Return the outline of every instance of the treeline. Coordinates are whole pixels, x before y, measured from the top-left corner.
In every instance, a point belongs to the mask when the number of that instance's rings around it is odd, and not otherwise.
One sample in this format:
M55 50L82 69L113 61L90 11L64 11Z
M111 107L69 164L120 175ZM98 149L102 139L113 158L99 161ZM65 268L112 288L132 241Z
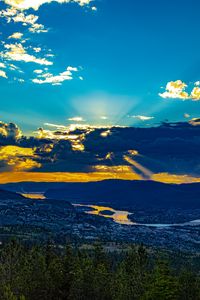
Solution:
M138 300L196 300L200 299L200 279L199 274L184 269L172 268L168 261L157 258L152 258L143 246L133 247L129 251L122 253L105 253L99 244L95 245L94 250L81 250L67 245L64 250L57 248L49 244L46 246L40 247L36 246L28 247L15 241L11 241L0 248L0 300Z

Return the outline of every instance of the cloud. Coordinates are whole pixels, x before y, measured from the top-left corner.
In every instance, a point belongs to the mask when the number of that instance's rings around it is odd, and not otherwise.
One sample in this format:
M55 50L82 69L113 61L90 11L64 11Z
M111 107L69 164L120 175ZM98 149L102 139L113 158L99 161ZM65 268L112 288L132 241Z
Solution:
M70 121L77 122L81 122L86 121L81 117L75 117L67 119Z
M21 10L27 10L31 8L35 10L38 10L40 6L46 3L56 2L61 3L68 3L73 2L77 3L81 6L88 5L93 1L91 0L5 0L5 3L9 5L14 8Z
M73 78L73 71L78 71L78 69L76 68L68 67L67 67L66 71L62 72L57 75L53 75L52 73L46 73L39 75L38 76L38 77L32 80L33 83L40 84L45 84L60 85L65 81L72 80ZM38 71L34 73L40 74ZM69 68L72 70L70 72Z
M67 127L63 125L56 124L50 123L44 123L45 126L51 127L59 129L67 129Z
M194 87L194 88L191 93L191 99L195 101L196 101L200 100L200 88L198 87Z
M185 88L188 86L185 83L180 80L176 80L178 81L172 81L167 83L165 92L163 93L159 93L159 96L166 99L166 98L179 99L180 99L184 100L189 99L189 95L186 91L185 93Z
M39 16L35 14L30 13L29 9L33 9L37 11L41 5L45 4L49 4L54 2L66 4L72 3L76 3L81 6L88 6L93 0L22 0L4 0L3 2L6 4L5 9L0 9L0 18L3 18L6 22L11 24L20 23L21 29L22 33L17 31L8 37L9 40L13 39L20 40L23 36L25 31L27 37L28 30L31 34L40 33L48 32L44 25L38 22ZM49 53L50 49L43 57L38 57L40 52L46 48L36 45L31 45L25 47L27 40L30 44L31 40L29 37L17 43L9 43L2 40L0 44L4 47L0 53L0 57L3 61L0 65L0 69L7 67L12 71L22 72L19 68L15 67L15 68L10 67L7 63L7 61L27 62L34 63L41 65L45 65L49 66L54 64L53 63L50 58L56 56L52 53ZM64 81L73 79L72 72L78 72L78 68L70 66L65 70L67 71L62 72L57 75L54 75L53 72L48 72L45 69L38 72L36 70L32 72L38 75L42 75L41 77L37 75L37 78L32 79L32 82L38 84L44 84L61 85ZM2 71L0 73L1 77L7 78L6 72ZM14 80L21 82L21 79L18 80L15 76ZM83 80L83 76L79 76L79 80ZM94 11L94 6L90 8Z
M17 43L13 44L5 44L4 47L6 50L0 53L1 57L8 60L17 61L22 61L27 63L30 62L42 65L52 65L53 63L44 58L37 58L36 56L28 54L27 51L21 43Z
M0 68L6 68L6 65L5 64L0 62Z
M78 71L78 68L76 67L68 66L67 69L67 71L76 72Z
M41 52L42 48L41 50L41 47L33 47L33 50L37 53Z
M12 7L13 8L9 8L0 11L0 17L6 19L7 23L10 23L11 21L15 23L22 23L23 26L29 26L28 30L33 33L37 33L46 32L49 30L45 29L44 25L36 23L39 17L33 14L28 14L18 10Z
M7 78L6 72L2 70L0 70L0 77Z
M30 136L30 137L23 136L19 128L13 123L8 124L0 122L0 171L18 171L23 170L28 171L34 168L34 173L38 167L40 172L79 172L82 170L87 171L97 167L107 172L108 167L113 165L117 167L122 165L122 172L131 164L133 169L140 174L146 169L153 173L153 180L155 174L162 173L183 174L196 176L200 176L200 119L198 118L188 122L172 123L165 123L159 126L148 128L96 126L92 126L83 124L63 125L51 123L45 123L46 129L40 128L37 133L37 137ZM131 157L131 161L124 161L124 155ZM115 171L113 170L113 177L115 177Z
M159 96L165 99L170 98L168 99L173 99L188 100L199 101L200 99L200 88L198 87L199 83L198 81L194 83L195 86L189 94L186 90L186 89L188 86L187 84L180 80L176 80L178 81L174 81L168 82L164 93L159 93Z
M26 81L24 79L20 78L14 77L14 81L16 81L20 83L24 83Z
M12 123L7 123L9 124L0 121L0 137L8 138L12 138L12 139L16 140L20 138L21 138L22 134L21 130L20 130L16 124Z
M190 114L186 113L184 114L184 118L187 118L185 119L190 118Z
M34 23L29 29L30 32L35 33L44 33L48 32L48 28L47 30L44 25L36 23Z
M43 70L37 70L39 69L32 71L37 74L42 74L43 72Z
M189 123L194 126L199 126L200 124L200 118L194 118L190 120Z
M131 117L142 121L146 121L149 120L154 119L154 117L139 115L135 115L137 116L131 116Z
M21 39L23 35L23 33L17 32L13 33L10 37L9 35L8 39Z
M5 146L0 149L1 165L3 164L4 169L9 169L13 171L19 171L30 170L34 168L40 168L41 165L37 162L32 159L35 157L34 150L30 148L24 148L17 146L12 146L8 145L10 146Z

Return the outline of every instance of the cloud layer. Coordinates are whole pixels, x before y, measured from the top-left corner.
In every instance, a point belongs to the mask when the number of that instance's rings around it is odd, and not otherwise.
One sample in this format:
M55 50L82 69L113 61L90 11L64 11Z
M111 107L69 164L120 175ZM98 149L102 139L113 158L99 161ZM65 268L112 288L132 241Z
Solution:
M150 128L122 127L97 127L84 124L60 125L48 123L44 124L44 128L39 129L36 136L27 137L23 136L18 126L12 123L7 124L2 122L0 124L0 172L10 171L17 172L24 170L38 172L100 172L112 174L128 171L131 175L142 179L157 178L161 178L163 181L170 180L171 173L181 177L181 180L194 176L200 177L200 119L196 118L188 122L176 123L164 123L159 126Z

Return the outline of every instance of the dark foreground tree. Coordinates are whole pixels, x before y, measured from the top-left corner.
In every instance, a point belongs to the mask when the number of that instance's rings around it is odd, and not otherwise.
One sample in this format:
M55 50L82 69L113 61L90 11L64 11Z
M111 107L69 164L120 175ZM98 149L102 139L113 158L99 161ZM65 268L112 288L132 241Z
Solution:
M27 247L12 240L11 242L1 247L0 252L0 300L200 300L200 279L198 273L186 270L182 271L171 268L169 262L160 260L151 256L145 247L141 246L133 246L128 252L112 253L105 253L101 245L97 244L92 250L85 251L72 247L69 245L63 250L50 244L43 247Z

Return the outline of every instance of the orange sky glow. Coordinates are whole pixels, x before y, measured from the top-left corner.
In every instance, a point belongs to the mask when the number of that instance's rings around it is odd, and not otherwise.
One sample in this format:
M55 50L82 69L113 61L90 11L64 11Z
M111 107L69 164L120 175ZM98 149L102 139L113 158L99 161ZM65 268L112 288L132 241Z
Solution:
M57 172L50 173L34 172L2 172L0 175L0 184L23 182L82 182L99 181L109 179L135 180L142 180L141 176L132 172L102 172L80 173L73 173L65 172L67 173ZM151 180L159 182L176 184L200 182L200 177L194 177L186 175L179 175L164 173L152 174Z

